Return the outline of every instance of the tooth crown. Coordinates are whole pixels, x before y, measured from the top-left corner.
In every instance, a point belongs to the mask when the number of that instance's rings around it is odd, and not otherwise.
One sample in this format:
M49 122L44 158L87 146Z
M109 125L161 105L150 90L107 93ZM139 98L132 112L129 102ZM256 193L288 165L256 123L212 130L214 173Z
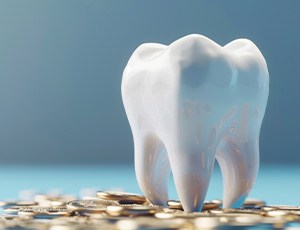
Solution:
M199 35L189 35L174 42L168 46L153 43L143 44L137 48L131 57L123 73L122 88L122 98L133 134L135 149L135 165L138 182L145 195L155 204L165 204L167 197L167 183L171 165L177 191L185 211L194 211L202 208L215 158L217 159L222 171L224 183L224 207L239 206L248 194L256 178L259 162L259 134L268 98L269 84L269 77L266 62L257 47L250 41L246 39L238 39L222 47L206 37Z

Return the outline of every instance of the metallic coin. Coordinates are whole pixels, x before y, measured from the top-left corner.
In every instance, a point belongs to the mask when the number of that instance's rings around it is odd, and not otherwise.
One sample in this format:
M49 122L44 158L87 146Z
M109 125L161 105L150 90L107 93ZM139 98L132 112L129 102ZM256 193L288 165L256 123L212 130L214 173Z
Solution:
M91 219L100 219L102 220L107 218L108 216L108 214L104 212L99 213L99 212L96 213L90 212L86 213L84 213L84 215L89 217Z
M19 202L17 201L19 200L5 200L7 201L4 200L2 201L0 201L0 207L11 206L15 206L15 203Z
M288 215L288 212L281 210L275 210L273 211L269 211L264 214L265 216L274 217L279 217Z
M138 216L151 215L159 211L160 210L159 208L155 206L137 205L124 205L120 206L120 205L118 206L108 206L106 209L106 213L107 213L111 216Z
M68 203L67 204L66 206L68 210L73 211L95 211L102 212L106 211L106 207L110 205L118 205L118 203L114 201L102 200L98 199L94 200L88 199L90 200L75 200Z
M63 216L69 216L72 214L65 208L59 208L41 207L33 207L29 208L25 207L27 208L20 208L19 212L18 210L18 215L21 217L28 217L41 218L45 219L58 217Z
M236 209L232 208L228 208L226 209L216 209L210 210L207 212L214 215L223 216L229 216L231 214L236 215L243 214L260 215L263 213L264 213L264 211L259 209L254 209L240 208Z
M205 212L194 212L192 213L183 212L179 213L174 213L173 215L177 218L190 219L194 219L200 217L198 218L206 217L210 217L211 215Z
M150 216L143 216L141 217L135 217L134 219L138 224L139 228L138 229L178 229L186 229L184 230L190 229L194 229L191 223L190 223L185 219L180 218L176 218L171 220L167 219L158 219L154 217Z
M169 200L168 199L167 204L170 209L178 209L183 210L183 208L181 202L178 200Z
M17 200L16 200L14 201L0 201L0 207L4 207L17 206L29 206L38 205L38 202L34 201Z
M261 223L261 221L263 218L263 217L258 215L244 214L235 215L232 213L228 214L227 215L220 218L220 223L221 221L222 225L229 226L255 226ZM244 229L243 227L242 229Z
M163 212L158 212L154 214L155 217L159 219L172 219L177 217L173 214L174 213Z
M212 202L205 202L203 206L202 211L210 210L212 209L216 209L220 207L221 203L216 201L215 199L215 202L211 201ZM178 200L169 200L168 199L167 204L170 209L176 209L183 210L183 208L181 202Z
M220 199L214 199L209 202L211 202L219 205L219 208L223 203L224 202Z
M217 202L205 202L203 207L202 210L202 211L207 210L215 209L219 208L221 204Z
M174 200L167 201L168 208L153 205L148 202L145 197L141 195L121 192L106 192L102 191L98 193L97 198L89 196L87 200L74 200L75 197L56 193L52 194L38 194L34 196L34 201L10 201L0 202L0 206L4 207L2 216L0 219L0 228L51 229L141 229L219 229L227 226L229 229L239 226L257 226L261 224L273 226L277 228L283 228L286 224L291 223L300 222L300 206L278 205L270 205L266 206L264 201L253 199L248 199L241 208L219 208L222 204L222 200L213 200L205 203L202 211L198 212L188 213L183 211L180 201Z
M100 199L108 200L112 200L116 201L121 204L142 204L148 201L147 200L144 195L142 195L131 193L122 192L106 191L99 191L98 190L97 195Z
M266 202L262 200L250 198L249 198L247 199L246 199L243 205L243 207L261 207L266 205Z
M117 221L116 225L117 227L117 229L122 230L135 230L139 229L139 223L136 221L132 219L128 219L124 220L121 220Z
M183 214L186 213L182 210L176 209L164 208L161 210L165 213L178 214Z
M3 213L6 215L18 215L18 211L23 207L21 206L13 206L11 207L5 208L3 209Z
M196 218L194 221L194 222L196 228L194 229L214 229L219 226L220 226L220 222L219 218L207 217L203 217L199 218Z
M300 211L300 206L286 205L269 205L267 206L262 206L262 209L267 210L278 210L293 211Z

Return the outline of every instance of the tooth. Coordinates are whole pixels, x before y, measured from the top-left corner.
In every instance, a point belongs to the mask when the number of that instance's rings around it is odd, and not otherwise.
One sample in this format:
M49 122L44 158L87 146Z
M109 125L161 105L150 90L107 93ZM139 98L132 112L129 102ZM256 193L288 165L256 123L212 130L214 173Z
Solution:
M189 212L201 210L206 194L215 160L219 163L222 171L224 187L223 191L224 207L240 207L253 185L257 175L259 163L259 134L267 103L269 88L269 77L266 63L258 48L250 41L246 39L238 39L222 47L206 37L199 35L189 35L174 42L168 46L152 43L144 44L137 48L131 57L123 73L122 86L122 96L124 105L133 134L135 150L135 166L137 179L141 189L149 200L155 204L165 205L168 198L167 187L171 167L177 192L185 211Z

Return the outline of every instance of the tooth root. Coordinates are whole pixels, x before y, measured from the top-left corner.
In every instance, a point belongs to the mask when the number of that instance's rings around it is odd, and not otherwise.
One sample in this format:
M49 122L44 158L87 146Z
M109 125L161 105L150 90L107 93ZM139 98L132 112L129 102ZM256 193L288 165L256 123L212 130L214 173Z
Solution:
M223 208L236 208L240 207L243 203L255 181L257 175L259 164L258 138L249 139L245 142L241 142L236 135L227 134L222 140L218 148L216 158L220 166L222 172L223 178Z
M185 211L188 212L200 211L202 209L204 201L207 191L211 175L212 170L214 163L214 155L199 151L199 149L181 148L183 149L170 151L168 148L169 155L175 186L180 200Z
M168 198L168 182L170 174L170 166L165 146L161 140L154 134L150 134L142 141L137 138L134 139L135 143L135 168L137 180L139 185L141 189L145 195L153 204L166 206Z

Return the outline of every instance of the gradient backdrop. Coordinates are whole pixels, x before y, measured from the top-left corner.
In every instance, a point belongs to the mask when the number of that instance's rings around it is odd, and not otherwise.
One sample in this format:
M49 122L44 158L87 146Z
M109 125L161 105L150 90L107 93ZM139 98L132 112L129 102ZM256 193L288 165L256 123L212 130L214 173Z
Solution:
M0 0L0 163L98 163L133 163L133 145L131 133L122 103L120 89L122 72L131 54L137 46L144 42L158 42L167 44L189 33L200 33L223 45L234 39L243 37L251 39L261 50L267 60L270 76L270 92L269 101L261 133L261 162L300 163L299 143L300 117L299 92L300 84L299 68L300 36L300 1L275 1L271 0L241 1L117 1L111 0L101 1L53 0L49 1L31 0L22 1Z

